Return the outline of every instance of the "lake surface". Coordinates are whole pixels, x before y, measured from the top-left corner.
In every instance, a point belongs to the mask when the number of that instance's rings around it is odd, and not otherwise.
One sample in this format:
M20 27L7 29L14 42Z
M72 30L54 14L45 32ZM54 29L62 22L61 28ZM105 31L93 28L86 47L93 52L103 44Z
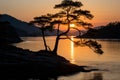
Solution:
M105 54L99 55L95 53L88 47L74 47L74 43L66 39L61 39L63 40L60 40L58 51L58 54L66 58L71 61L71 62L81 66L83 65L88 66L90 66L90 68L96 68L102 70L100 71L95 71L87 73L85 73L81 72L74 75L68 76L61 76L57 79L60 80L120 80L120 40L103 40L98 39L97 41L101 44L102 44L102 48ZM43 42L41 37L23 37L24 42L22 42L14 45L21 47L25 49L29 49L33 51L38 51L42 49L44 49ZM53 49L55 40L55 37L47 37L47 43L51 49ZM72 39L76 40L78 39L76 39L72 37Z

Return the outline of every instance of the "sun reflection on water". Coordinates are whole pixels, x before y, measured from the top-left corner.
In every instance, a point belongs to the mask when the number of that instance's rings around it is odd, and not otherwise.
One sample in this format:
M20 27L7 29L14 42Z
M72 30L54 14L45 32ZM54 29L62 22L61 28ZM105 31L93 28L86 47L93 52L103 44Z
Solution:
M74 52L74 42L71 41L71 63L75 63ZM71 39L74 40L73 36L72 35Z

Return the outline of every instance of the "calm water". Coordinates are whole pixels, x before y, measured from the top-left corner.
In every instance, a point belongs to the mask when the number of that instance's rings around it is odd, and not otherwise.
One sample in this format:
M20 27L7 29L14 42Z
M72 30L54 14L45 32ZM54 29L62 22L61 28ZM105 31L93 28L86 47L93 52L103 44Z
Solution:
M90 68L97 68L102 70L100 71L98 71L86 73L80 73L70 76L62 76L57 79L60 80L120 80L120 49L120 41L118 40L97 40L98 42L102 44L103 49L104 53L103 55L99 55L93 52L90 48L86 47L74 47L74 43L66 39L62 40L60 40L59 47L58 51L59 55L63 56L69 60L73 63L80 65L84 65L91 66ZM16 46L21 47L25 49L29 49L33 51L37 51L41 49L44 49L42 39L41 37L25 37L27 38L23 38L24 42L17 44L15 44ZM47 42L51 49L53 49L54 45L55 37L47 37ZM74 39L73 37L72 39Z

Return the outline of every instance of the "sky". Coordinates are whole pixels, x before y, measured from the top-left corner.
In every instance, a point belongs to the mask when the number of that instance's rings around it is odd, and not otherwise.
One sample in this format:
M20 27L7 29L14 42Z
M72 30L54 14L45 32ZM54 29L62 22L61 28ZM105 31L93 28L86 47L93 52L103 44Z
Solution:
M15 17L16 18L20 20L28 22L32 20L33 20L34 17L39 16L44 14L57 12L57 10L53 9L53 8L55 4L59 4L62 0L0 0L0 14L8 14ZM78 0L76 1L80 1L82 2L84 6L83 5L82 9L88 10L92 11L91 12L94 16L93 20L89 21L95 26L99 26L108 24L109 22L120 21L120 9L119 11L120 5L119 6L120 0Z

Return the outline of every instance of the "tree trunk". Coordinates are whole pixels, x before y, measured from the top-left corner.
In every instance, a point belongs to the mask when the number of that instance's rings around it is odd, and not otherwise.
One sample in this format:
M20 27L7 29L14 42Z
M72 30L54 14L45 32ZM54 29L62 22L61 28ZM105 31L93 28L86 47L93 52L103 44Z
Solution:
M54 55L57 55L58 46L60 37L59 34L60 23L59 25L58 23L58 27L56 40L55 45L53 51Z
M57 54L58 47L60 36L57 36L55 44L53 51L54 55L58 55Z
M44 30L40 30L42 31L42 35L44 43L45 50L47 50L47 46L44 33Z
M55 45L53 51L54 54L57 55L58 46L59 42L61 36L67 34L69 32L70 28L70 22L68 22L68 29L66 30L67 31L57 35ZM59 30L59 29L58 28L58 30Z

